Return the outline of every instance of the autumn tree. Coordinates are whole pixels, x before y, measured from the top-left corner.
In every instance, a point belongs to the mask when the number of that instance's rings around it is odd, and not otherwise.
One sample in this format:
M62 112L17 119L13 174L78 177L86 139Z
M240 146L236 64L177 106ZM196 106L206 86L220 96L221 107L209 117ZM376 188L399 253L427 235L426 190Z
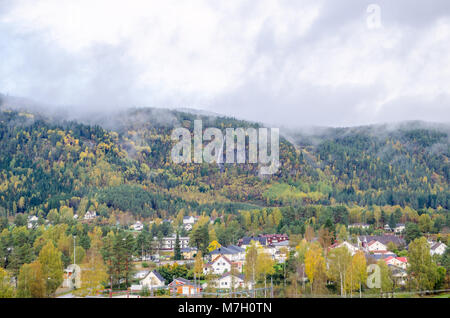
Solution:
M379 274L380 272L381 286L381 291L384 292L390 292L393 290L394 284L391 270L390 269L384 260L380 259L377 263L380 269Z
M245 257L245 276L246 280L251 282L253 287L255 286L257 275L257 270L258 252L258 248L255 241L251 241L250 245L247 249Z
M348 277L346 277L349 269L351 268L352 257L347 247L343 246L336 248L332 249L328 256L328 274L329 278L337 283L340 287L340 292L341 296L345 296L345 287Z
M311 292L319 290L320 284L324 282L326 278L326 270L325 259L323 255L323 251L319 244L313 243L307 251L305 255L305 271L310 283L311 287Z
M346 277L351 279L347 279L347 290L351 292L357 288L359 289L360 299L362 296L362 287L363 283L367 281L367 267L365 255L362 251L358 251L352 256L351 266Z
M204 263L203 262L202 252L200 251L198 251L195 257L194 266L194 274L195 272L197 276L200 276L203 272Z
M11 277L9 273L7 271L0 267L0 298L13 298L15 295L15 291L13 286L11 282Z
M38 260L30 264L25 264L21 267L20 272L18 278L18 285L17 296L20 298L42 298L47 296L45 275L44 274L41 263Z
M63 281L63 266L61 258L61 252L55 247L50 240L42 249L38 257L39 262L42 266L42 271L43 275L46 279L46 289L47 295L53 294Z
M272 275L274 272L274 262L270 254L267 253L262 251L259 251L257 256L256 273L259 279L264 280L264 287L267 288L267 275Z

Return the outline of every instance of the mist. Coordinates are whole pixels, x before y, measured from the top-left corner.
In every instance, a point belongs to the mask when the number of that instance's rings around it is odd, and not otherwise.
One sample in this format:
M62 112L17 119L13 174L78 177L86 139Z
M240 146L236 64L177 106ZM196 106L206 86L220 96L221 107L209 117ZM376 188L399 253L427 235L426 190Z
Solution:
M58 117L88 120L108 118L107 124L116 125L121 112L136 108L189 109L224 115L290 129L317 126L345 127L419 120L442 123L450 123L450 4L447 0L435 0L432 6L423 1L376 1L379 8L379 24L375 29L368 24L368 7L373 1L268 1L229 1L218 4L210 1L191 1L187 4L176 1L129 1L126 6L120 1L5 0L0 5L0 92L4 94L10 107L31 107ZM168 112L155 112L153 117L172 122Z

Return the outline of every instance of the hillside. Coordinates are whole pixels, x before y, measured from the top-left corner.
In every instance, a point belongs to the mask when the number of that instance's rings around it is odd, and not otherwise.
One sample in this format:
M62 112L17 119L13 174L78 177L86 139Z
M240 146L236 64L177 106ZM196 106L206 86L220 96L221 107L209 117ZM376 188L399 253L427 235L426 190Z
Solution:
M238 215L240 210L253 210L265 207L280 207L284 213L289 213L283 206L302 219L309 217L301 210L310 207L334 207L340 205L373 211L373 206L389 206L403 209L448 211L450 205L449 179L450 127L446 125L434 125L423 123L406 123L396 126L383 125L346 128L328 128L306 131L285 131L288 138L280 140L280 156L281 168L276 175L263 179L259 177L257 165L224 165L223 170L215 164L173 164L170 158L171 142L170 135L173 128L181 126L191 128L194 119L202 118L204 127L258 127L256 124L225 117L194 114L175 110L153 109L132 109L107 116L100 114L76 121L66 121L27 111L13 111L3 104L0 115L0 148L2 155L0 159L0 214L10 216L23 212L46 215L52 209L68 206L81 213L92 205L105 217L112 213L129 212L136 216L165 218L177 215L182 208L185 213L228 213Z

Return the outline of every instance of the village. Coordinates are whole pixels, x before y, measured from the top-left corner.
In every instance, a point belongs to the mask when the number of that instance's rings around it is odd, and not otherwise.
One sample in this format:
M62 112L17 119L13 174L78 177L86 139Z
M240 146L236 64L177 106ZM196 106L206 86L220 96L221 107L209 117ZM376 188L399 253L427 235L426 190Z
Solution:
M222 245L215 240L208 245L208 253L204 255L191 243L190 235L180 236L175 234L165 237L153 238L157 245L152 254L133 254L133 262L137 265L128 288L120 290L104 289L89 297L138 298L145 297L274 297L273 277L267 282L268 273L274 274L270 268L264 275L264 284L254 276L257 270L249 271L248 266L260 266L261 259L271 267L279 267L285 271L289 259L298 258L303 244L319 246L320 237L301 238L297 234L290 237L285 234L260 234L256 236L245 236L239 239L235 245ZM393 290L406 290L409 277L408 245L403 237L405 230L405 224L398 224L391 228L387 223L378 235L347 235L345 239L337 239L326 247L325 254L330 255L335 251L342 250L351 258L357 254L364 256L364 264L378 264L381 260L389 270L389 276L392 281ZM68 290L75 290L81 287L82 271L78 265L72 264L65 269L62 287ZM446 244L428 238L427 246L430 257L441 257L447 249ZM168 277L167 268L173 269L180 266L186 269L192 269L193 277L188 279L188 275ZM192 230L200 217L194 216L184 216L181 226L187 234ZM295 269L297 281L304 285L310 281L305 264ZM129 230L136 238L144 229L144 224L139 220L129 226ZM347 230L355 229L367 230L372 226L368 224L357 223L348 225ZM88 212L83 218L88 221L95 220L96 216L95 212ZM67 292L62 297L74 297L73 293ZM256 254L252 260L252 249ZM359 284L370 285L368 281ZM324 266L329 269L329 262ZM34 220L30 219L29 227ZM340 281L341 285L347 283Z

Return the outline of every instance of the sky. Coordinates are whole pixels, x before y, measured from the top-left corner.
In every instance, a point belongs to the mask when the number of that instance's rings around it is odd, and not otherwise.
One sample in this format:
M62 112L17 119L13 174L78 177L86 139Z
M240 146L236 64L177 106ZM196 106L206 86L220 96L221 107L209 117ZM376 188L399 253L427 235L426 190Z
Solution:
M179 0L175 1L131 0L124 1L106 0L0 0L0 93L23 97L57 107L69 107L73 112L106 111L135 107L194 108L280 126L298 127L309 126L350 126L410 120L450 122L450 0L398 0L394 1L334 0L231 0L223 1Z

